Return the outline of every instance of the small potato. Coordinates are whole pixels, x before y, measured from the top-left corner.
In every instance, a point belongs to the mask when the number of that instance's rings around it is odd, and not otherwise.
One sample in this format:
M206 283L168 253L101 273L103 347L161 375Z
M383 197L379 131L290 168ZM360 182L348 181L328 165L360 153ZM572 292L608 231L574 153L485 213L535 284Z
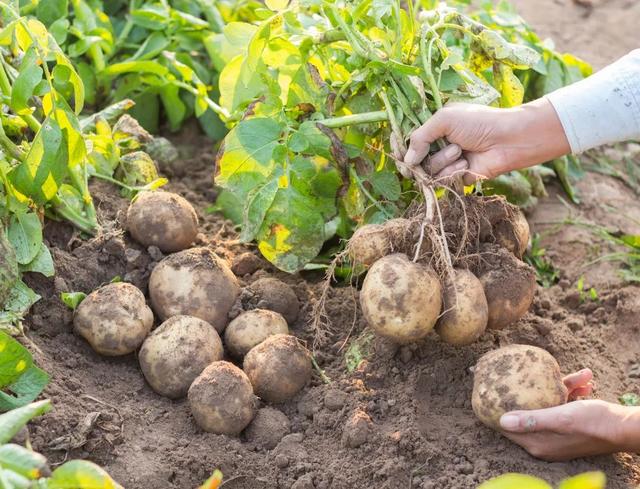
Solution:
M224 361L218 361L209 365L194 381L188 391L188 398L192 413L197 423L203 430L217 434L238 435L253 419L257 410L257 400L254 394L249 380L243 371L231 363Z
M437 276L430 267L411 262L404 254L393 254L378 260L370 269L364 281L360 296L360 301L364 317L374 332L401 344L410 343L423 339L433 329L442 307L441 286Z
M551 354L541 348L525 345L510 345L488 353L481 357L474 370L474 383L472 395L472 408L477 417L486 425L496 430L500 429L499 421L502 415L509 411L522 410L543 409L567 403L568 391L562 380L558 363Z
M488 319L488 307L482 284L469 270L459 269L454 272L453 283L446 287L443 294L443 308L444 312L437 322L435 330L444 342L458 346L471 344L479 338L486 330Z
M252 349L270 336L278 334L289 334L287 323L282 315L274 311L259 309L255 309L243 313L232 321L225 330L225 344L233 357L241 359Z
M300 306L299 301L293 289L285 283L275 278L266 277L258 279L247 287L248 296L250 296L249 302L249 306L253 308L258 308L271 310L280 313L285 319L289 325L293 325L298 318Z
M149 292L152 306L162 321L176 315L186 315L196 317L213 325L220 334L228 324L228 314L240 291L237 280L225 262L208 248L194 248L170 255L162 260L154 269L149 279Z
M127 215L127 229L136 241L145 246L157 246L162 252L171 253L188 248L194 240L198 231L198 220L195 210L187 200L177 194L161 191L146 191L140 193L130 206Z
M74 316L74 330L88 341L94 350L102 355L113 356L125 355L134 351L141 345L153 325L153 313L146 303L145 298L141 291L129 283L120 282L106 285L89 294L79 305Z
M367 267L373 265L373 263L391 252L391 244L387 232L383 226L378 224L368 224L357 229L350 239L347 247L349 256L352 262L356 265L361 265Z
M223 358L224 354L221 339L213 326L198 318L187 316L174 316L163 323L149 335L144 342L138 356L143 375L154 391L161 395L174 399L186 396L189 388L196 377L210 364Z
M420 236L420 226L417 222L404 218L394 218L383 223L383 227L387 235L390 245L390 251L386 254L401 252L407 254L412 254ZM427 253L431 251L431 245L427 237L424 236L421 253Z
M280 334L270 337L249 351L244 359L243 368L250 380L256 394L267 402L280 403L286 401L296 395L310 379L312 372L311 355L309 351L301 345L294 336Z
M534 269L516 258L505 249L495 245L484 245L482 256L486 262L485 271L479 277L483 286L488 305L489 314L488 329L502 329L523 317L529 309L534 299L536 288L536 278Z
M503 247L512 253L517 257L521 259L526 251L529 242L530 234L530 230L528 222L521 210L515 209L509 218L500 221L494 226L493 233L495 238L495 242Z

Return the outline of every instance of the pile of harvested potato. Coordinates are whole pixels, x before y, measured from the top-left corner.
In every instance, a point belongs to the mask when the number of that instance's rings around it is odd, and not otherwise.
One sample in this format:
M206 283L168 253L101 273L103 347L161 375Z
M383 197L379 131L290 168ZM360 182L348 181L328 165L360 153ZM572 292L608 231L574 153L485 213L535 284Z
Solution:
M195 209L183 198L170 192L142 192L132 203L127 214L127 227L132 237L145 246L156 246L164 252L171 252L152 271L149 282L150 309L141 290L128 283L111 283L94 291L76 308L73 328L100 354L113 356L130 354L140 348L138 356L141 370L150 387L159 394L175 400L187 396L195 421L204 430L219 434L237 435L248 426L257 412L258 396L268 402L279 403L294 397L310 380L312 369L311 353L289 331L289 323L297 319L299 306L296 295L290 287L276 279L260 279L243 290L228 264L207 247L189 248L196 238L198 222ZM230 312L241 296L251 298L257 304L241 304L243 311L230 322ZM225 359L225 348L231 358L243 364L243 370ZM155 314L162 323L152 331Z

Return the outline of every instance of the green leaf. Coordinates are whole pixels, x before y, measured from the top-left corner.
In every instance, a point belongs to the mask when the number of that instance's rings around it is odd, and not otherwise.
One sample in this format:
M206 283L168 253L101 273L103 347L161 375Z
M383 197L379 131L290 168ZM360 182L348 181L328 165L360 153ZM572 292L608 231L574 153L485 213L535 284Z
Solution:
M6 333L0 330L0 351L2 354L0 357L0 389L5 388L15 382L33 363L32 356L28 350L16 340Z
M272 204L278 191L278 179L272 179L261 186L256 187L249 192L244 208L242 223L242 231L240 235L240 239L245 242L250 242L255 238L263 223L264 219Z
M55 275L55 270L53 260L50 251L44 243L41 243L40 248L35 258L29 263L21 267L21 272L32 272L39 273L47 277L51 277Z
M581 474L562 481L558 487L558 489L605 489L607 480L606 476L603 472L595 471Z
M47 482L47 489L122 489L122 487L109 476L106 471L95 464L91 462L83 460L74 460L64 464L53 471L52 475Z
M10 323L18 321L24 317L32 305L40 299L41 297L20 280L17 280L10 291L8 299L4 303L4 311L0 312L0 326L4 323Z
M42 226L38 217L35 213L22 211L12 215L10 221L8 229L7 236L13 247L16 254L17 262L22 265L26 265L32 262L40 252L42 244Z
M11 95L11 108L19 114L30 112L29 107L29 99L33 96L35 88L41 81L43 77L43 72L41 67L35 64L32 64L22 68L13 85Z
M61 299L65 305L71 309L71 310L75 310L84 299L86 298L87 294L80 292L70 292L68 293L61 293Z
M547 483L543 480L535 477L523 474L510 473L499 476L481 484L477 489L552 489L552 486Z
M53 23L59 19L66 18L68 14L68 0L39 0L36 9L36 15L38 19L48 27Z
M164 77L169 73L169 69L155 61L127 61L123 62L111 64L103 70L102 74L106 76L116 76L128 73L149 73Z
M289 0L265 0L265 5L270 9L274 11L278 11L283 10L288 6L289 2Z
M167 20L169 16L169 9L163 5L157 4L148 4L141 7L143 8L131 10L130 14L133 21L136 25L152 30L164 30L167 25Z
M400 182L396 174L386 171L372 172L367 178L376 192L386 199L388 200L395 201L399 199L401 194L401 187Z
M25 405L35 400L40 394L49 382L49 377L47 373L32 364L16 381L7 387L7 388L13 395L0 391L0 411L14 409Z
M0 415L0 445L9 442L30 420L47 412L51 409L51 402L47 400L35 402L23 407L12 410L4 414Z
M19 269L15 250L10 241L8 239L4 227L0 224L0 303L4 305L16 283L19 279Z
M7 470L12 471L29 479L34 480L46 475L48 470L46 458L40 454L16 444L6 444L0 446L0 468Z
M634 393L625 393L619 397L619 401L622 405L629 406L640 406L640 396Z
M181 126L187 116L188 111L186 106L180 97L180 89L175 85L167 85L160 90L160 96L172 131L177 131Z
M500 103L500 107L507 108L514 107L522 104L525 92L522 84L511 68L508 65L500 64L494 67L494 83L501 95Z

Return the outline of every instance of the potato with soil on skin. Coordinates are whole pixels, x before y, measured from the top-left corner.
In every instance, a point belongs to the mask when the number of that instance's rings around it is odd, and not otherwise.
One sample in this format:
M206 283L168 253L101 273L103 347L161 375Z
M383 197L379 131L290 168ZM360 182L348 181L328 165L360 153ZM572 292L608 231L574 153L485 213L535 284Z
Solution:
M250 380L256 394L267 402L280 403L286 401L296 395L305 385L310 380L312 372L311 354L295 337L290 335L279 334L270 337L249 351L244 359L243 368Z
M563 382L558 363L553 356L541 348L525 345L510 345L486 354L479 359L474 371L474 383L472 397L472 408L477 417L486 425L500 431L499 421L502 415L509 411L522 410L543 409L567 403L568 391Z
M369 267L378 260L391 252L391 244L387 231L383 225L377 224L367 224L357 229L349 240L347 250L349 257L354 265L359 265Z
M488 329L501 329L517 321L524 316L529 309L534 299L536 288L536 276L533 268L519 260L512 254L505 249L496 245L484 245L481 249L483 264L479 278L483 286L488 306Z
M170 255L162 260L152 271L149 282L149 293L153 309L163 321L175 315L194 316L211 324L220 334L228 324L228 314L240 291L237 280L225 262L208 248L194 248Z
M240 359L244 357L250 350L271 336L278 334L290 334L287 323L282 315L273 311L261 309L255 309L243 313L230 322L225 331L224 337L226 346L230 354L234 357Z
M249 285L246 289L251 298L250 305L254 308L266 309L280 313L285 319L288 325L293 325L298 317L300 306L299 300L294 291L289 285L277 279L269 277L265 277L257 280Z
M198 318L187 316L174 316L163 323L149 335L144 342L138 356L143 375L154 391L161 395L174 399L184 397L195 378L210 364L223 359L224 353L221 339L213 326Z
M516 208L515 211L506 219L501 220L494 226L493 231L495 242L512 253L517 257L521 259L526 251L529 242L530 234L530 230L528 222L523 212Z
M482 284L469 270L457 269L454 273L453 282L446 287L443 293L443 315L438 319L435 329L442 340L446 343L458 346L471 344L479 338L486 330L488 319L488 307Z
M106 285L89 294L80 304L76 310L74 317L74 330L89 342L93 349L100 354L110 356L126 355L136 350L143 342L149 333L153 324L153 313L146 303L143 293L136 287L128 283L120 282Z
M420 237L420 225L415 221L404 218L394 218L383 223L383 227L387 235L390 245L390 251L386 254L401 252L407 254L413 254L416 246ZM422 254L431 252L431 244L427 236L423 236L421 251Z
M188 248L195 240L198 230L198 220L195 210L189 202L179 195L173 193L161 191L146 191L140 193L130 205L127 215L127 229L135 240L145 246L157 246L163 253L171 253Z
M257 400L254 394L250 381L242 370L227 361L217 361L207 366L191 385L188 392L188 398L192 413L198 425L207 432L229 435L238 435L253 419L257 410Z
M442 307L440 282L434 271L429 267L422 264L411 262L404 254L393 254L378 260L370 269L364 281L360 295L360 302L365 319L374 332L401 344L410 343L423 339L433 329Z

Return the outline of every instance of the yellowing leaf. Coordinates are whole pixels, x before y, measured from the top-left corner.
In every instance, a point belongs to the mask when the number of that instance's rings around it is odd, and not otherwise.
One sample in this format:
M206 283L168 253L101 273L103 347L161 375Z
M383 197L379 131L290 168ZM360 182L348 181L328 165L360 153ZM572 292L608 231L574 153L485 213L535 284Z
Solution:
M513 473L510 473L499 476L481 484L477 489L552 489L552 486L543 480L529 475Z
M265 0L265 3L267 7L271 10L275 11L279 11L284 9L288 6L289 2L289 0Z
M500 106L506 108L517 106L522 104L524 97L524 88L522 84L511 68L508 66L503 64L494 65L494 80L497 88L501 95L500 102Z
M602 472L595 471L593 472L589 472L578 475L565 480L560 484L558 489L605 489L606 485L606 475Z

